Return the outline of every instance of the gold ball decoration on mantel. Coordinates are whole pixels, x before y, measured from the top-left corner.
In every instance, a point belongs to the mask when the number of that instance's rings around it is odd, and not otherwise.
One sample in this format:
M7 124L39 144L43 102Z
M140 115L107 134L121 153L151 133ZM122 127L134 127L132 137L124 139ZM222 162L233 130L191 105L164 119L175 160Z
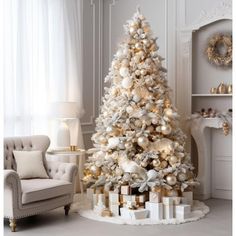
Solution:
M216 34L209 39L208 45L206 50L206 54L208 58L209 61L217 66L224 67L228 67L232 66L232 35L226 34Z

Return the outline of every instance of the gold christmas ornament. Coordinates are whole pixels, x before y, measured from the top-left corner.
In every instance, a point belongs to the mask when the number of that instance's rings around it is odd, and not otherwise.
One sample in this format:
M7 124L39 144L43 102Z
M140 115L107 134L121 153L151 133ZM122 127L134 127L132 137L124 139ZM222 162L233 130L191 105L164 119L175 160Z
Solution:
M149 144L149 141L147 137L143 136L141 137L139 137L138 140L138 145L145 149L145 147L146 149Z
M169 157L169 163L172 165L174 165L178 162L178 158L175 156L173 155Z
M163 160L162 162L161 160L160 166L162 169L166 168L168 165L167 161Z
M229 125L227 122L224 122L222 126L223 132L226 137L228 135L230 130Z
M177 179L182 182L186 180L187 178L186 174L182 172L180 172L179 174L178 172Z
M90 168L91 173L97 176L99 176L101 173L101 168L94 165L93 164Z
M136 31L137 30L133 27L130 27L129 31L131 35L134 35Z
M143 76L147 74L147 71L145 69L141 69L140 73L142 74L140 75L144 75Z
M153 166L156 167L160 166L161 163L160 160L156 159L155 158L152 162Z
M165 125L161 126L161 132L165 135L169 135L171 133L172 129L170 125Z
M171 106L171 101L168 99L167 98L164 102L164 106L167 108L170 108Z
M167 175L166 180L169 185L175 185L177 181L176 176L172 174L168 174L170 175Z

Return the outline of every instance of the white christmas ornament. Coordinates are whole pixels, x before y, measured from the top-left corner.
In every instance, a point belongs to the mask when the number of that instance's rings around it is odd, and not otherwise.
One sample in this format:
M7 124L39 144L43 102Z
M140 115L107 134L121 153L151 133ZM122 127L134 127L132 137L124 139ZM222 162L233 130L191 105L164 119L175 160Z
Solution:
M129 71L128 67L121 67L119 71L120 75L123 77L128 77L129 75Z
M138 140L138 145L144 148L146 148L148 146L149 142L148 138L143 136L141 137L139 137Z
M122 87L126 89L128 89L132 87L133 83L132 78L131 77L127 77L123 79L121 85L122 83Z
M117 137L111 137L113 138L109 138L108 141L108 148L112 148L110 149L117 147L119 145L120 141L121 140Z

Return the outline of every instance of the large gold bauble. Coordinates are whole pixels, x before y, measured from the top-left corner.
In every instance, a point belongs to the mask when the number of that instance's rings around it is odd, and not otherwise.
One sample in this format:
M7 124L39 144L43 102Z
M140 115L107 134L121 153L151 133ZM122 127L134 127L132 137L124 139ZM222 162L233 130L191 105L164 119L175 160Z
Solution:
M101 168L94 165L93 164L90 168L91 173L97 176L99 176L101 173Z
M168 184L173 186L174 185L176 184L177 180L175 175L171 174L169 174L166 178L166 180Z
M170 108L171 106L171 101L168 99L167 98L164 102L164 106L167 108Z
M140 73L142 74L140 75L144 75L143 76L147 74L147 71L145 69L141 69Z
M185 173L181 172L179 174L178 172L177 179L182 182L186 180L187 177Z
M152 162L152 163L154 167L158 167L159 166L161 162L157 159L154 159Z
M146 166L147 168L148 163L144 161L143 161L139 164L141 164L141 166L145 168Z
M160 167L163 169L167 167L168 165L167 161L163 160L164 161L161 161Z
M149 144L149 141L147 137L143 136L142 136L138 138L138 145L145 149Z
M170 134L172 130L170 125L163 125L162 127L161 125L161 130L162 134L167 135L169 135Z
M172 166L173 165L177 163L178 162L178 158L176 156L172 155L171 157L170 155L169 162Z

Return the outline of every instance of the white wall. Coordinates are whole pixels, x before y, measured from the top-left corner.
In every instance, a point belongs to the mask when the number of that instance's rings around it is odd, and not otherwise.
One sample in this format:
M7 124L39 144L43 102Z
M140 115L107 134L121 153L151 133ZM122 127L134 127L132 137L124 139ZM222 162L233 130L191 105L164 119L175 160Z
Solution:
M185 116L187 114L186 109L189 104L186 98L186 94L185 89L187 88L186 81L182 78L185 72L183 68L184 61L180 61L181 55L185 53L186 48L180 46L180 31L193 25L205 16L208 12L217 10L221 5L222 0L128 0L83 0L84 15L83 19L84 61L84 83L83 88L86 113L82 120L82 126L86 147L91 147L90 137L94 130L94 120L98 115L100 103L104 85L103 80L108 71L112 56L116 50L116 45L123 39L123 25L127 20L131 18L133 14L136 10L136 6L139 5L143 14L144 14L150 23L155 36L159 37L158 42L160 49L159 53L166 58L165 65L168 70L168 78L169 84L173 90L173 98L181 114Z

